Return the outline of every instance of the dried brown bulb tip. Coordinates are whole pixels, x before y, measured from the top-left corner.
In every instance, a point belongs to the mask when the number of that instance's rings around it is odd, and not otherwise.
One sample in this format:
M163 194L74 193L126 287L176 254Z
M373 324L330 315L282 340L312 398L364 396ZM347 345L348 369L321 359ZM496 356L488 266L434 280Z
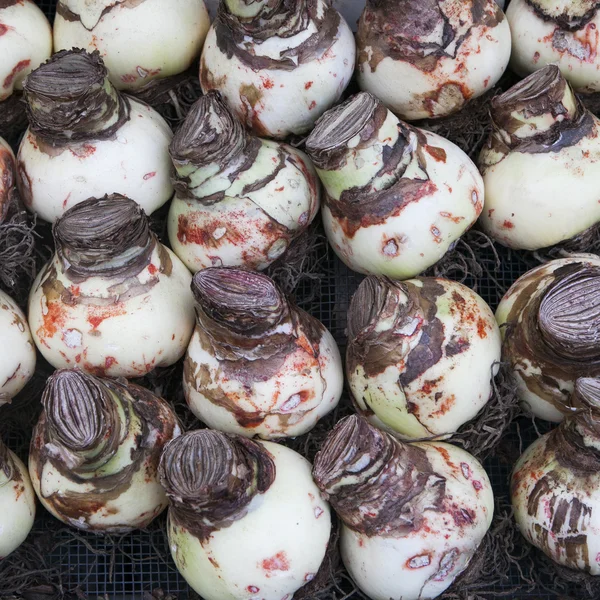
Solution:
M210 268L197 272L193 279L192 290L196 300L201 322L205 322L204 316L216 326L225 328L238 334L250 337L259 337L289 317L289 306L284 294L268 276L243 269L233 268Z
M370 536L377 535L405 535L419 528L425 509L440 508L445 496L445 478L434 472L424 449L402 443L376 428L360 417L353 415L341 420L326 439L314 462L313 476L318 486L346 525L352 529Z
M338 168L347 161L347 145L355 136L360 135L361 140L357 146L360 148L377 138L377 134L387 116L387 110L383 104L369 92L361 92L339 105L326 112L317 122L315 127L306 141L306 149L317 168L321 169L330 170Z
M78 370L57 370L49 379L41 399L46 413L47 440L51 447L51 452L55 453L72 468L82 467L87 460L91 462L83 469L94 471L99 463L104 464L115 454L122 436L122 425L118 407L114 394L103 380Z
M240 60L256 69L276 69L294 71L300 64L309 62L322 55L324 51L332 45L332 40L339 27L340 19L339 13L328 6L323 7L317 2L306 0L287 1L274 3L266 0L253 1L249 3L245 0L225 0L220 2L214 26L216 30L218 46L223 53L236 55ZM306 30L312 20L316 22L316 30L306 42L281 53L280 60L266 56L257 56L246 49L244 39L248 37L254 38L259 43L273 37L290 38Z
M492 100L491 113L494 131L491 141L506 144L508 149L531 153L548 152L556 152L565 147L571 146L590 133L593 126L593 117L583 106L556 65L549 65L535 72Z
M598 10L599 3L595 0L581 0L566 2L559 2L553 3L541 0L527 0L529 6L545 21L553 21L563 29L570 31L575 31L583 27L594 18Z
M136 202L118 194L113 194L99 199L91 198L69 209L54 225L53 231L57 252L65 271L73 281L81 281L91 276L108 277L125 277L139 273L150 261L151 255L157 241L155 235L150 231L148 220L143 210Z
M199 99L192 107L185 120L176 132L169 149L171 158L177 174L173 181L174 187L182 198L195 198L205 205L211 205L223 199L224 195L223 191L207 195L202 191L195 195L193 186L201 187L208 179L221 174L232 182L238 174L249 169L254 161L261 145L259 140L248 135L238 118L234 116L218 92L210 91ZM207 169L199 174L192 178L193 171Z
M196 167L200 167L215 164L222 170L229 166L236 161L244 150L250 139L239 120L232 114L218 91L211 91L201 97L192 107L185 120L176 133L170 146L170 155L177 169L182 169L190 164Z
M581 255L570 258L551 261L525 274L512 286L498 307L497 318L500 325L506 325L503 348L503 360L509 363L519 385L520 397L537 417L558 422L573 409L571 393L578 378L600 377L600 261L594 255Z
M560 358L576 364L585 363L600 363L600 268L591 268L573 272L557 279L547 290L540 303L538 311L538 325L541 336L547 347Z
M59 51L28 76L24 84L24 93L31 130L43 140L54 145L58 145L91 139L109 139L129 117L129 102L109 83L107 70L97 50L90 54L80 49Z
M245 515L249 504L256 495L267 491L275 479L275 464L269 452L262 446L244 437L210 430L201 430L187 433L172 441L167 445L162 456L159 469L160 480L172 504L171 517L175 522L183 525L201 539L207 539L213 531L227 527Z

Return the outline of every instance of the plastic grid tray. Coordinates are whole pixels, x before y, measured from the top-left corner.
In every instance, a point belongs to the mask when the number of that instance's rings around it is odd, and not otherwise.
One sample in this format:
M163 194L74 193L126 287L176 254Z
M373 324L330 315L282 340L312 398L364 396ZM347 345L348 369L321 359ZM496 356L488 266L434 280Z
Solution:
M49 552L48 561L62 570L62 583L68 590L77 587L89 598L109 598L113 600L143 599L147 593L160 588L167 594L174 594L181 600L189 597L190 590L170 559L160 558L168 553L167 542L161 530L162 517L147 531L139 531L119 538L116 546L115 539L83 533L77 538L39 507L34 534L51 531L53 549ZM363 277L346 268L328 248L324 269L328 275L318 282L316 295L314 284L300 286L296 295L297 301L331 331L343 352L346 341L346 319L350 298ZM534 263L525 255L498 248L501 261L500 268L490 276L476 282L478 293L495 309L504 291ZM485 465L497 494L504 494L511 466L491 458ZM35 0L52 21L57 0ZM550 600L556 596L543 592L537 592L525 597ZM509 588L500 585L493 590L500 595ZM519 575L511 572L510 578L514 583ZM312 295L313 300L305 301L307 293ZM2 598L2 584L0 580L0 598ZM467 285L476 283L466 280Z

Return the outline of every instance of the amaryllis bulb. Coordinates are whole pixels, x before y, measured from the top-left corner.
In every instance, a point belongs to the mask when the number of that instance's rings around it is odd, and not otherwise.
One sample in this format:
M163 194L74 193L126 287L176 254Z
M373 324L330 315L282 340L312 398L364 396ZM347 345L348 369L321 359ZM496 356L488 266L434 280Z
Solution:
M533 250L553 245L578 235L600 221L600 206L598 202L596 181L600 176L600 162L596 161L600 150L600 121L583 106L556 66L552 65L536 72L492 100L491 111L493 130L479 157L479 162L485 186L485 207L480 220L483 229L502 244L512 248Z
M50 24L41 9L31 0L1 0L0 5L0 54L2 58L0 62L0 102L6 100L14 91L23 89L23 81L30 72L51 56L52 50L52 32Z
M33 525L36 510L35 503L35 494L31 484L27 468L17 456L0 441L0 560L6 557L23 543L28 535Z
M358 65L357 78L361 88L372 93L401 118L409 120L446 116L459 110L471 99L479 96L491 89L500 78L507 66L511 50L511 33L503 12L494 0L367 0L365 9L359 21L357 37Z
M242 123L230 111L218 92L211 91L198 100L177 132L169 149L175 169L174 183L176 194L170 208L168 229L171 246L175 252L193 272L212 266L241 266L262 270L283 254L295 238L306 230L319 210L320 186L313 165L304 153L286 144L259 139L245 132Z
M13 202L16 191L16 170L15 157L9 144L0 136L0 225L4 221L7 215L9 207Z
M42 397L43 412L34 430L29 457L29 470L34 489L43 506L57 518L73 527L99 532L123 532L145 527L167 506L166 496L158 480L157 469L164 444L181 433L177 418L166 402L142 387L120 380L98 378L75 369L57 371L49 378Z
M35 279L29 298L29 319L34 339L43 356L56 368L77 367L97 375L136 377L143 376L158 366L168 366L176 362L184 353L194 326L193 297L190 290L191 275L180 260L160 242L150 230L147 217L135 202L118 194L99 199L90 199L71 208L55 224L53 230L57 253Z
M511 0L506 14L512 33L512 45L511 68L521 76L525 76L550 64L556 65L563 75L578 92L600 92L600 73L599 38L600 16L597 2L593 0L561 0L557 1L541 0Z
M513 284L499 304L496 314L504 338L502 354L503 360L511 365L521 399L536 416L559 423L572 410L571 395L578 377L600 377L600 349L598 343L600 327L600 258L594 255L575 255L569 258L550 261L526 273Z
M342 261L355 271L404 279L418 274L440 260L458 238L474 224L482 210L484 200L483 183L475 165L458 147L440 136L408 125L398 120L377 98L363 91L323 115L306 141L306 149L314 163L326 191L322 211L325 228L330 243Z
M557 427L534 442L522 455L515 466L511 482L511 495L515 519L523 536L558 564L596 576L600 574L600 566L597 559L600 552L600 514L596 507L600 497L600 379L584 377L576 380L571 400L572 410Z
M184 367L184 390L188 404L195 415L212 428L248 436L258 436L267 439L301 435L313 428L317 421L337 405L343 389L343 373L338 348L332 336L319 321L294 305L269 277L261 274L234 268L212 268L196 273L192 286L196 301L197 325L186 355Z
M126 0L58 0L54 27L54 44L56 50L76 48L83 48L90 52L97 50L102 54L112 82L118 89L136 90L154 80L178 74L188 69L200 52L210 24L208 12L203 0L137 0L133 2Z
M28 76L24 90L30 126L21 143L18 154L19 189L28 208L52 223L67 210L85 199L115 193L125 194L135 200L150 214L169 200L173 192L170 180L170 164L168 149L172 136L170 128L161 116L147 105L122 94L110 83L106 69L98 51L90 54L82 50L69 50L58 53Z
M351 30L338 12L330 6L327 0L296 0L292 2L247 2L243 0L221 0L216 19L208 33L202 54L200 69L200 82L204 93L213 89L221 92L231 108L250 130L261 136L283 138L291 134L301 134L309 131L320 115L338 101L352 76L355 60L355 44Z
M405 439L450 435L475 416L486 405L492 394L492 380L497 370L500 357L500 333L491 310L481 297L464 285L444 279L424 278L395 282L385 278L369 277L363 281L352 299L348 316L348 343L346 359L347 378L357 409L373 423Z
M0 354L0 406L10 401L15 395L19 393L32 376L35 370L36 360L36 353L27 321L24 314L14 301L5 293L0 290L0 339L3 350Z
M342 559L353 580L363 593L373 600L435 598L451 585L458 575L467 567L491 524L494 507L494 498L487 474L479 462L465 451L449 444L434 442L406 444L377 429L358 416L350 416L340 421L326 439L315 459L313 473L315 481L342 521L340 540Z
M179 570L190 586L206 600L246 600L250 599L277 600L288 598L315 576L325 555L331 528L329 508L311 478L310 463L294 451L274 443L252 441L240 436L208 430L188 432L170 443L166 448L161 459L160 478L170 500L168 535L173 558Z

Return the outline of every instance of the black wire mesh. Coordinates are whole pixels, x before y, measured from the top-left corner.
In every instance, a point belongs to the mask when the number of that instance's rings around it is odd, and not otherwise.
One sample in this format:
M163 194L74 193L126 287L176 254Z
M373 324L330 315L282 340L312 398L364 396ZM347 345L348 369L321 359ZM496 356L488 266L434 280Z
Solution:
M167 598L170 593L181 600L196 597L179 574L171 560L164 530L165 516L160 517L148 530L135 532L125 536L98 536L86 533L74 533L54 519L38 505L38 515L32 536L39 536L44 563L39 570L47 569L56 574L55 595L43 596L49 598L103 598L118 599ZM349 302L362 277L345 267L328 247L323 265L323 278L302 282L295 293L299 305L317 318L331 331L343 352L346 341L345 331ZM476 288L479 294L495 309L503 293L523 273L536 263L526 254L498 248L501 261L500 267L478 281L466 280L466 284ZM495 457L485 463L497 497L506 497L508 479L512 465L510 459ZM499 582L493 589L493 596L515 597L508 590L519 581L519 573L514 567L503 582ZM7 441L12 448L20 449L25 458L28 442L22 431L16 431ZM511 449L507 456L518 455L519 439L514 430L505 443ZM54 14L55 0L37 0L38 4L52 21ZM542 591L536 591L530 594L519 594L520 598L554 599L558 596ZM14 597L8 582L0 580L0 598ZM38 406L19 407L30 412L29 418L33 423ZM526 431L522 438L526 446L533 438L533 432ZM164 592L164 597L156 593L157 588ZM491 250L487 256L483 256L493 261Z

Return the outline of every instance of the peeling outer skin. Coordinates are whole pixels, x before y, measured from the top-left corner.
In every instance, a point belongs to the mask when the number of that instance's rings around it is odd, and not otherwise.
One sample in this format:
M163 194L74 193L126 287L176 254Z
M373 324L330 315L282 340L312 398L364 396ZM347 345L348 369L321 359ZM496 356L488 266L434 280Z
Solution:
M196 416L212 428L251 437L271 439L301 435L312 429L318 420L335 408L343 391L343 371L339 351L333 338L320 322L292 304L284 298L285 315L265 330L255 335L238 335L231 329L219 326L198 307L198 322L187 351L184 367L184 392L188 404Z
M600 465L600 432L598 406L598 380L580 379L577 386L583 381L595 387L595 399L590 402L579 394L579 412L570 415L552 431L538 439L524 452L515 466L511 481L511 496L516 522L521 532L528 541L540 549L556 563L574 569L585 571L593 575L600 575L600 512L597 508L600 497L600 476L598 472Z
M0 361L0 405L10 401L24 386L29 380L35 371L36 359L36 354L29 327L25 316L12 299L0 290L0 336L2 351ZM0 556L4 555L0 551Z
M276 469L276 479L265 493L257 495L248 506L248 513L241 519L232 523L229 527L214 532L208 541L203 542L174 521L171 508L168 527L169 543L173 557L178 569L190 586L206 600L246 600L250 598L261 598L267 600L279 600L294 593L307 582L306 576L317 572L324 557L329 539L331 525L329 508L311 478L311 465L302 457L286 447L267 442L259 442L272 455Z
M171 198L173 190L170 180L170 165L168 146L172 138L172 132L162 117L149 106L128 97L130 107L129 120L122 125L112 138L101 140L93 139L57 148L44 143L41 139L29 130L25 134L17 155L19 190L26 206L45 220L53 222L67 210L90 197L99 197L117 192L132 198L142 206L147 214L151 214Z
M214 89L221 92L234 112L256 135L281 139L291 134L301 134L310 130L317 118L338 101L352 76L355 62L355 44L352 32L342 17L323 0L300 0L294 3L279 3L272 17L268 17L268 9L258 8L265 16L247 20L243 26L222 4L215 22L209 31L203 50L200 66L200 81L203 92ZM293 15L285 15L293 10Z
M6 217L10 200L10 195L16 184L15 157L8 143L0 136L0 225Z
M43 412L34 430L29 457L29 471L34 489L43 506L60 521L79 529L108 533L123 533L146 526L168 506L167 496L158 480L157 472L161 451L167 442L181 433L177 418L168 404L142 387L130 383L104 380L104 384L120 399L117 410L124 415L125 422L115 448L109 456L108 462L100 461L95 471L93 459L86 460L84 454L74 454L82 463L77 467L69 467L62 458L69 450L50 434L50 423L47 411ZM105 422L112 430L114 423Z
M135 275L130 273L117 277L90 276L82 280L78 277L72 278L63 270L63 264L57 254L42 270L34 282L29 299L29 318L34 339L43 356L56 368L78 367L96 375L116 377L141 377L157 367L171 365L183 355L194 327L193 299L190 289L191 276L181 261L167 248L155 241L154 248Z
M595 183L600 175L600 121L582 106L560 76L556 67L551 66L537 72L495 100L492 107L493 131L479 158L486 192L485 207L480 219L483 229L501 244L516 249L534 250L554 245L577 235L600 221L600 204ZM525 91L525 100L515 98L515 110L511 114L512 100L504 106L501 99L520 88ZM538 87L529 94L527 84ZM526 100L532 97L532 106L528 109ZM539 85L535 83L534 78L539 78Z
M361 88L374 94L401 118L409 120L446 116L459 110L471 99L483 94L494 86L506 69L511 51L511 36L508 22L494 0L420 0L381 2L370 0L359 21L357 37L357 79ZM398 80L405 83L401 86L397 85Z
M501 347L500 333L491 310L481 297L464 285L444 279L422 278L398 283L382 278L371 277L363 283L353 298L349 313L349 340L346 359L347 377L357 410L372 423L403 439L415 439L433 436L448 437L476 415L488 401L492 393L491 380L497 371ZM374 291L366 291L370 285Z
M326 190L322 213L328 240L341 260L353 270L367 274L386 275L395 279L404 279L417 275L440 260L459 237L472 226L483 209L484 197L483 182L475 165L458 147L438 135L412 127L400 121L372 96L362 93L324 115L307 141L307 148ZM346 111L360 113L353 126L346 130ZM367 98L372 98L371 117L362 114ZM327 136L340 135L339 143L328 143ZM336 123L326 126L330 114L338 115ZM315 139L319 131L323 141Z
M512 47L511 68L521 76L525 76L549 64L556 64L564 76L578 92L587 93L600 91L600 45L600 15L598 11L598 3L589 1L548 3L537 0L512 0L506 13L512 34ZM546 8L555 6L565 9L558 19L556 14L549 14ZM569 19L566 15L569 9L577 10L578 18Z
M35 494L30 481L26 466L22 462L15 454L3 445L0 440L0 530L2 534L0 538L0 557L4 558L19 547L25 540L33 525L35 514Z
M304 153L287 145L260 139L260 148L253 167L236 175L223 192L222 198L213 203L204 203L201 198L185 198L176 193L170 208L168 226L169 240L174 251L192 272L212 266L240 266L261 270L267 267L284 253L294 239L305 230L317 214L320 202L320 185L312 163ZM275 168L268 177L274 177L257 189L246 191L248 186L258 179L258 172L265 164ZM212 185L210 180L194 192L198 193Z
M338 513L342 521L340 544L343 562L358 587L372 600L435 598L451 585L457 576L466 568L490 526L493 516L494 500L488 476L479 462L463 450L442 442L429 442L406 445L396 441L385 433L379 433L388 439L368 449L367 434L345 447L343 460L352 461L352 469L332 475L326 494L335 510L338 495L343 494L355 503L355 519L369 521L374 515L383 526L389 513L389 527L377 533L364 531L361 527L347 522L347 513ZM417 485L428 476L434 487L419 494ZM385 457L385 463L376 463L390 443L400 448ZM317 454L313 475L320 486L320 458ZM392 495L400 490L407 493L407 502L396 502ZM394 484L387 494L377 493L392 479ZM370 491L375 502L366 504L362 496ZM388 506L379 504L383 498L389 501ZM394 523L394 510L400 520ZM399 479L392 477L395 470ZM342 426L343 420L334 431Z
M538 417L559 423L571 409L570 395L574 388L575 379L600 375L600 364L597 360L569 359L556 355L540 337L538 329L538 312L540 304L550 286L561 278L578 273L585 269L593 273L600 272L600 258L590 254L583 254L564 259L553 260L530 271L517 280L504 296L496 312L496 319L503 332L503 359L511 364L521 400ZM589 290L585 297L579 292L573 291L573 300L590 297ZM582 321L576 317L575 310L569 318L574 324ZM589 315L582 324L591 322Z
M209 16L203 0L175 0L165 3L161 0L103 0L92 2L84 0L59 0L54 25L54 40L55 50L77 48L83 48L89 51L99 50L109 70L112 83L120 90L137 90L156 78L163 78L183 72L189 67L200 52L209 27Z
M17 2L5 2L0 4L0 55L2 59L0 66L0 102L6 100L16 90L22 90L25 77L43 62L50 57L52 50L52 31L48 21L38 6L32 0L25 0Z

